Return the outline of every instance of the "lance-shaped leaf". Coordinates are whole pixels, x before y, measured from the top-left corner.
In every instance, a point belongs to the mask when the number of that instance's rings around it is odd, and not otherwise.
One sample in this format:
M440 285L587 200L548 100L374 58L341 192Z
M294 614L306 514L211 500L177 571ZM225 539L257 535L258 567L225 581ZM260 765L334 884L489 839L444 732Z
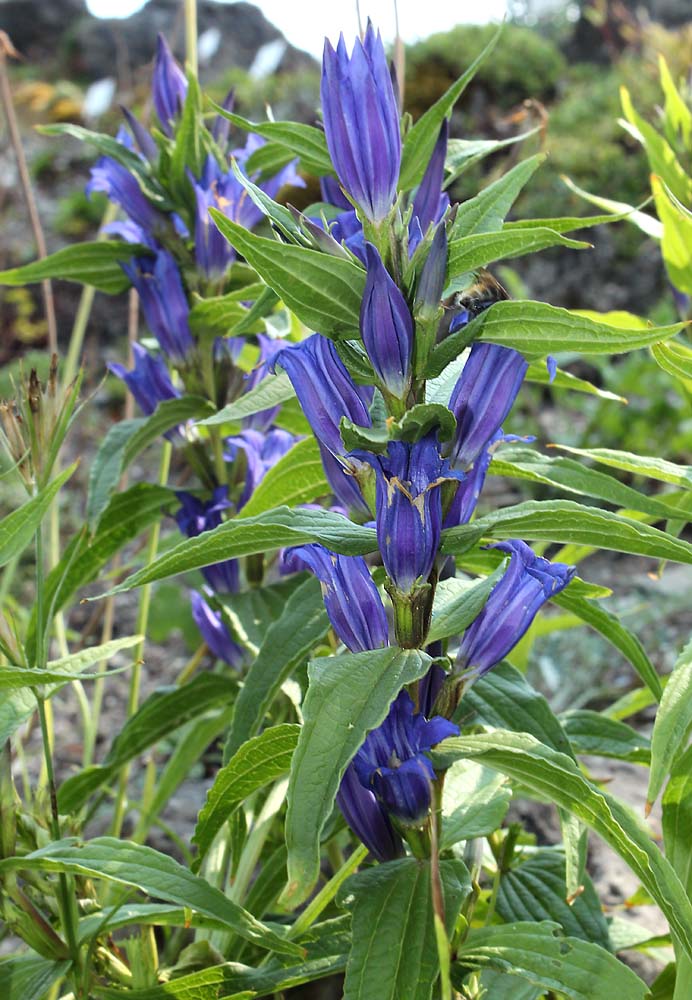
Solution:
M275 550L285 546L318 542L338 553L350 555L366 554L377 549L375 529L354 524L342 515L325 511L297 510L281 507L252 518L236 518L198 536L185 540L144 568L133 574L109 593L116 593L234 557Z
M16 556L20 554L33 538L37 528L43 519L60 489L72 475L79 463L74 463L60 474L38 494L27 501L0 521L0 568Z
M450 738L442 743L432 755L442 765L461 758L472 759L508 775L533 791L574 815L606 841L628 865L663 911L673 931L683 943L686 953L692 957L692 905L676 873L654 842L648 829L622 804L586 779L573 759L552 749L526 733L511 733L500 730L490 734Z
M664 261L670 281L678 291L692 295L692 214L675 196L662 179L654 175L651 180L657 212L663 224L663 232L661 246Z
M650 741L631 727L618 720L606 717L595 711L583 709L576 709L561 714L560 720L568 737L574 753L608 757L646 765L650 762Z
M4 1000L43 1000L51 986L68 973L71 963L67 961L59 962L33 955L24 955L0 960L0 994Z
M333 169L327 148L324 132L313 126L290 121L253 122L214 103L213 105L217 112L237 127L254 134L260 135L270 141L282 146L295 156L299 157L307 169L320 174L332 173Z
M384 720L390 705L402 687L422 677L429 668L432 659L420 650L403 650L396 647L316 659L308 667L309 685L303 708L304 723L291 768L286 825L286 842L288 850L288 885L283 897L286 904L296 907L308 896L319 876L319 839L331 811L342 776L367 734Z
M675 761L685 749L692 726L692 643L689 643L681 653L669 678L662 696L654 724L652 739L651 769L647 795L648 809L655 801L663 784Z
M98 241L73 244L30 264L0 272L0 285L19 286L38 282L48 279L60 279L90 285L99 290L112 295L119 294L130 286L130 281L120 266L120 262L126 262L134 256L152 253L149 248L119 241Z
M213 426L225 423L239 421L244 418L275 406L295 397L295 392L289 379L284 371L276 375L264 377L256 388L242 396L237 400L227 405L214 415L198 421L201 426Z
M315 439L311 437L298 442L267 472L240 513L241 518L255 516L282 504L292 507L312 502L330 493L331 489L326 480L319 447Z
M97 878L136 888L156 898L185 906L218 920L241 937L261 947L288 956L301 955L301 949L278 935L202 878L194 875L173 859L149 847L110 837L98 837L88 841L69 838L56 842L22 857L13 857L0 860L0 871L38 871L61 872Z
M469 273L494 261L513 258L536 252L557 245L572 249L589 249L592 245L587 242L571 239L547 228L536 228L523 230L505 230L498 232L488 232L464 237L451 241L449 245L447 273L449 283L444 294L448 294L473 282L473 278ZM464 285L459 280L459 276L465 276Z
M450 244L459 239L474 234L495 232L501 229L505 218L522 189L545 159L544 154L537 154L517 164L509 171L473 197L462 203L459 207L449 236Z
M280 242L253 234L214 209L209 210L220 231L305 325L335 339L356 339L359 335L359 311L365 284L365 273L362 268L348 260L306 248Z
M624 451L600 448L592 449L581 449L564 445L554 445L561 450L584 457L610 467L651 478L655 480L690 488L692 484L692 467L678 464L653 456L643 456Z

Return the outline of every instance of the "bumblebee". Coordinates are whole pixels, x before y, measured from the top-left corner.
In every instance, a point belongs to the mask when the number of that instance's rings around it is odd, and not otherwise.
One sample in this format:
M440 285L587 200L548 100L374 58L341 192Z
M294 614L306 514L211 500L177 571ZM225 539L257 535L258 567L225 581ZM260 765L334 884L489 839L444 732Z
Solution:
M470 320L475 318L492 305L499 301L511 298L507 291L487 269L481 268L474 274L475 280L473 284L452 296L443 303L445 308L457 312L463 310L468 312Z

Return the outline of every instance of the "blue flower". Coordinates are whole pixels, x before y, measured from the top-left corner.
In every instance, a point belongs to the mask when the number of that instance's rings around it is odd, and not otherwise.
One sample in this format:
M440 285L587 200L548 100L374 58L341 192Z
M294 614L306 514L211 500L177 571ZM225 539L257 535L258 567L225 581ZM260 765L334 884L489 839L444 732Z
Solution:
M322 444L318 442L326 478L338 503L348 510L354 519L362 522L371 518L371 512L364 499L357 479L347 464L333 454Z
M372 222L379 223L385 218L394 203L401 161L399 110L381 38L369 21L364 41L356 40L350 58L342 34L335 51L329 41L325 39L321 86L321 95L326 139L329 152L341 185Z
M169 137L172 133L172 126L177 120L184 105L187 93L187 81L184 74L175 59L163 35L159 33L152 80L152 94L154 106L163 131Z
M445 514L443 528L449 528L468 523L477 505L482 490L495 448L505 438L499 430L497 433L474 460L470 468L466 470L464 478L457 488L456 492Z
M135 176L123 165L110 157L101 157L91 169L91 177L84 190L89 197L95 191L105 193L110 200L121 207L127 215L148 237L152 235L166 223L165 217L149 202Z
M353 456L370 464L376 472L376 521L378 542L385 568L390 579L402 594L411 592L419 581L426 582L432 570L438 550L442 525L442 501L440 488L445 481L463 480L463 474L454 471L440 455L435 434L429 434L414 444L397 441L390 441L386 455L375 455L362 451L353 452Z
M200 593L193 591L190 595L192 614L194 620L204 641L213 655L233 667L237 667L241 664L244 654L242 647L233 639L220 613L213 610Z
M388 644L388 624L383 604L363 556L347 556L334 554L323 546L317 543L289 548L284 555L284 565L290 572L308 568L320 581L327 614L338 637L351 652L359 652L381 648Z
M420 826L427 820L431 806L431 786L436 774L425 752L446 738L460 734L458 727L448 720L438 716L428 719L420 713L414 715L414 705L407 691L401 691L393 703L384 722L368 735L353 761L353 767L362 786L374 792L377 799L389 814L404 825Z
M287 373L306 417L318 441L335 455L343 455L345 450L340 433L340 422L343 416L360 426L371 427L371 421L368 406L372 398L371 387L356 386L341 360L333 343L320 335L314 334L298 345L279 351L273 362L280 365Z
M407 304L401 292L385 268L379 253L371 243L365 243L367 278L360 313L360 329L363 342L375 372L392 395L402 399L408 389L410 361L413 343L413 320Z
M156 408L159 402L177 397L181 394L173 387L167 367L160 356L151 356L141 345L134 343L132 348L134 357L134 367L129 371L120 363L111 363L107 366L111 372L124 381L145 415L149 416ZM167 436L173 433L169 431Z
M537 613L546 602L565 588L575 574L575 567L557 562L553 563L535 554L530 547L520 540L511 540L490 546L510 555L510 559L505 573L491 591L486 605L464 634L458 651L457 666L481 676L504 658L526 633Z
M176 495L181 505L175 516L180 531L188 537L193 538L222 524L222 513L231 506L227 496L227 490L224 485L214 490L212 497L208 500L204 501L187 492L178 491ZM203 567L201 572L212 591L216 593L232 593L237 591L239 586L239 564L237 559L229 559Z
M361 263L365 264L365 240L362 225L355 210L349 210L338 215L330 224L330 233L333 238L347 248Z
M245 478L242 492L237 502L237 509L241 511L267 472L295 444L296 438L289 432L279 428L275 428L266 433L252 428L247 428L238 434L225 439L224 457L229 461L235 461L241 453L245 458Z
M142 307L147 323L162 349L174 362L184 363L194 345L189 323L189 306L178 268L172 256L167 251L160 251L153 257L139 257L121 265L139 294Z
M319 181L322 199L325 203L330 204L343 209L348 212L352 210L353 206L345 196L337 180L330 176L322 176Z
M377 800L373 792L361 784L352 762L348 767L341 782L336 801L346 821L356 835L364 844L378 861L385 862L404 856L404 848L402 839L394 830L386 812Z
M441 222L438 226L432 241L429 252L422 269L417 285L414 306L414 311L417 319L427 321L436 319L441 303L441 299L446 281L448 246L446 227Z
M264 334L257 334L256 338L259 348L259 358L252 371L245 376L245 394L255 389L266 375L277 354L285 347L285 342L279 339L273 339ZM244 429L250 428L262 431L268 431L281 408L281 404L243 418L242 423ZM232 338L237 339L239 348L245 347L245 338Z
M431 224L439 223L450 204L448 195L442 191L448 136L448 122L445 117L426 171L413 199L412 216L409 233L409 255L413 252Z
M466 469L472 464L495 435L510 411L528 368L527 361L516 351L499 345L477 342L472 345L465 365L450 398L449 408L457 419L457 430L452 452L454 464Z

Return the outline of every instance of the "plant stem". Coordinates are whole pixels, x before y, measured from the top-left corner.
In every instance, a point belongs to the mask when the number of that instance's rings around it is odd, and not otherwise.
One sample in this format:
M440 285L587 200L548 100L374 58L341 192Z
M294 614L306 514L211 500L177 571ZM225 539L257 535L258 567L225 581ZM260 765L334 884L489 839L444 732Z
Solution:
M196 76L198 72L197 43L197 5L196 0L184 0L185 20L185 36L186 58L187 63L191 72Z
M318 918L333 899L341 886L350 875L354 873L367 856L369 850L363 845L359 845L340 868L324 886L297 918L287 934L287 938L294 938L299 936L307 930Z
M7 57L18 56L6 32L0 32L0 95L6 118L11 141L15 153L20 181L27 206L29 217L37 248L39 259L47 257L47 249L32 187L28 168L15 113L7 68ZM51 281L46 278L42 283L42 289L48 333L48 346L51 353L57 353L57 327Z
M144 639L135 647L133 666L130 681L127 710L127 719L131 718L138 709L140 695L142 660L144 648ZM120 836L125 812L127 797L127 788L130 772L129 762L121 769L111 829L111 834L116 837ZM151 584L147 584L142 589L136 627L137 634L146 635L151 597ZM170 467L171 449L170 442L164 441L162 449L158 480L162 486L167 482ZM151 530L147 546L145 565L149 565L156 558L160 534L160 525L158 521Z

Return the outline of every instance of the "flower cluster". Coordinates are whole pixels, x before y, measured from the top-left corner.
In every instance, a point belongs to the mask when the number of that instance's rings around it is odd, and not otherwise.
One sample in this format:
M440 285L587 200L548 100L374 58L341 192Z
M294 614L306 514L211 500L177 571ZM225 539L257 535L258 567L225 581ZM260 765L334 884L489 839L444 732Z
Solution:
M419 184L413 192L397 192L402 152L398 101L380 37L369 23L363 42L357 40L350 56L342 36L335 50L327 41L323 61L322 100L326 141L337 178L322 178L322 197L339 211L323 226L366 270L360 314L360 337L372 375L369 385L351 375L348 353L318 332L276 354L273 364L287 373L321 449L325 471L337 499L356 520L374 520L392 610L394 643L404 647L425 647L437 579L444 566L440 552L442 531L469 522L476 507L494 451L505 438L502 431L528 368L518 351L487 343L473 342L456 374L446 405L448 420L437 419L426 403L425 361L438 339L474 318L463 310L445 323L442 300L447 278L449 200L443 188L448 131L445 120ZM443 739L460 731L454 722L435 712L436 700L448 714L455 708L450 699L438 698L448 673L437 661L422 681L397 695L381 725L370 733L345 772L337 800L346 821L380 861L400 856L411 830L427 828L437 776L427 752ZM483 611L460 638L452 674L467 684L502 660L518 642L543 604L567 585L575 570L535 555L525 543L515 540L493 546L510 558ZM328 616L338 639L353 653L376 650L389 643L388 613L365 559L336 555L317 543L288 550L283 561L287 569L310 569L320 581Z

